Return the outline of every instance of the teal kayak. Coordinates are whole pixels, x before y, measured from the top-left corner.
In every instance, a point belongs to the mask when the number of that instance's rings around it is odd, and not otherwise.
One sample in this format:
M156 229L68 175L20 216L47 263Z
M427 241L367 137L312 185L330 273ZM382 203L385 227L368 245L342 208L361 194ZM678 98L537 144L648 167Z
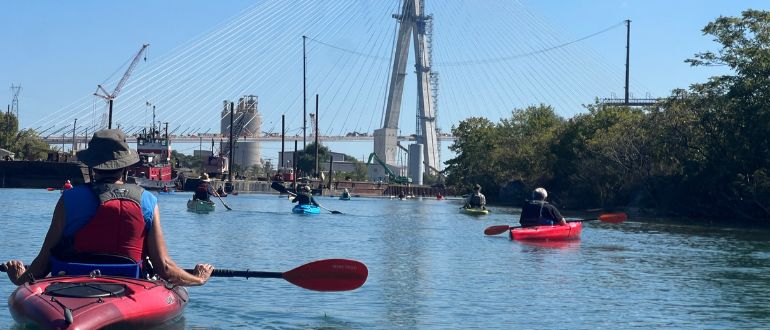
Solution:
M190 199L192 200L188 200L187 205L188 211L199 213L207 213L211 212L215 210L215 203L208 201L196 200Z
M309 204L305 204L307 205L295 205L292 209L292 213L301 214L320 214L320 207Z

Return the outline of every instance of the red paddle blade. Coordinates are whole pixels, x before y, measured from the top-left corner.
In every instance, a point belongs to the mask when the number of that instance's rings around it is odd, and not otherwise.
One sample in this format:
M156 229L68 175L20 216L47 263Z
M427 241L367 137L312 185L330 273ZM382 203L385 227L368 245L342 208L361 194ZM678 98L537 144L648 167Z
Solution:
M504 233L511 229L511 227L507 225L499 225L495 226L492 226L485 229L484 232L485 235L496 235Z
M622 212L617 212L619 213L613 213L603 214L598 217L599 220L603 222L614 223L621 223L627 220L627 218L628 218L626 214Z
M354 260L344 259L325 259L312 262L283 273L283 278L291 283L306 289L318 291L347 291L356 289L362 286L365 282L368 276L368 268L362 263Z

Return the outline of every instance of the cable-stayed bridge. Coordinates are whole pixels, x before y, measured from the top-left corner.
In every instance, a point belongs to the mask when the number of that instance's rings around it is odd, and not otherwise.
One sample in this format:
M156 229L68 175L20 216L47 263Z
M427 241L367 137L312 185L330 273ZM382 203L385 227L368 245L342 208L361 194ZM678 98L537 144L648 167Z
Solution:
M164 54L150 53L146 62L140 62L114 102L113 123L131 134L152 125L153 118L151 104L156 107L156 121L169 122L169 134L194 139L196 134L220 133L223 100L234 100L245 95L259 95L263 136L270 137L281 133L281 115L285 116L286 135L296 135L298 130L307 130L306 115L315 111L315 95L319 95L319 136L356 139L347 135L351 132L364 132L371 136L375 130L386 127L389 86L394 74L394 54L397 50L400 20L393 16L402 15L404 3L399 0L346 0L334 1L302 0L268 0L258 3L206 33ZM435 128L440 141L454 125L469 117L482 116L495 120L509 117L512 109L541 104L552 105L561 115L570 116L582 111L582 104L593 103L595 99L624 91L624 70L622 60L608 61L608 56L623 58L625 50L625 32L622 21L599 24L592 35L574 35L543 18L518 1L482 1L470 0L436 1L417 1L423 9L422 16L430 16L431 27L419 26L427 34L429 51ZM63 139L72 137L73 123L78 118L75 136L83 136L104 126L105 102L85 90L82 97L29 124L45 137ZM420 122L425 116L418 111L416 64L413 54L406 66L397 136L420 135ZM617 43L617 54L599 54L580 42L590 37L602 37ZM95 81L94 85L114 86L121 78L118 74L105 81ZM141 45L126 45L126 59ZM632 89L645 90L643 86L632 80Z

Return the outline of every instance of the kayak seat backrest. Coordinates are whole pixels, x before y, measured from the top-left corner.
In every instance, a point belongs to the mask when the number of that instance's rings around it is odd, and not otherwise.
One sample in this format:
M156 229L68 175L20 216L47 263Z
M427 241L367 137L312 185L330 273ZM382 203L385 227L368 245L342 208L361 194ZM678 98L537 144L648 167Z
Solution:
M66 276L89 275L93 270L98 270L101 275L120 276L135 278L140 278L141 270L140 265L128 257L115 255L93 254L87 254L68 259L67 261L60 260L53 256L50 257L51 273L54 276Z

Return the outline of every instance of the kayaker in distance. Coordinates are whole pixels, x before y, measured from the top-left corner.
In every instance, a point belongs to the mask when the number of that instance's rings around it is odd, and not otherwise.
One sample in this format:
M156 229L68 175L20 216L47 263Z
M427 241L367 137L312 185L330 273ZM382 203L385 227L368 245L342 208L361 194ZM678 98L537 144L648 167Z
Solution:
M485 209L486 202L486 198L481 192L481 187L478 183L474 187L474 192L466 201L464 208L468 208Z
M216 191L216 193L220 196L224 196L222 197L226 196L226 194L222 186L219 186Z
M342 198L350 198L350 193L348 189L349 188L344 188L344 189L341 195Z
M210 184L210 179L207 173L203 173L200 177L201 180L194 194L193 199L196 200L201 200L209 202L211 201L209 196L213 195L216 196L214 191Z
M161 227L157 198L153 194L134 184L123 183L127 167L139 162L138 154L127 146L125 134L118 129L108 129L95 132L87 149L78 152L78 159L94 171L93 184L78 186L63 193L56 205L48 232L39 253L27 269L20 260L11 260L5 263L9 279L17 286L34 279L42 278L54 271L56 275L63 271L67 274L76 274L78 270L66 260L81 259L89 255L115 255L130 258L136 265L128 263L128 267L140 267L144 255L148 256L158 276L175 285L193 286L205 284L214 269L211 264L197 264L192 274L177 266L168 254Z
M292 199L292 203L297 203L300 205L306 205L311 204L315 206L319 206L312 196L311 189L308 185L303 185L298 194Z
M523 206L520 218L520 224L524 227L548 225L567 225L566 221L555 206L547 202L546 203L547 191L543 188L536 188L533 192L531 201L529 201Z
M66 180L66 181L62 187L62 190L66 190L74 188L73 187L70 180Z

